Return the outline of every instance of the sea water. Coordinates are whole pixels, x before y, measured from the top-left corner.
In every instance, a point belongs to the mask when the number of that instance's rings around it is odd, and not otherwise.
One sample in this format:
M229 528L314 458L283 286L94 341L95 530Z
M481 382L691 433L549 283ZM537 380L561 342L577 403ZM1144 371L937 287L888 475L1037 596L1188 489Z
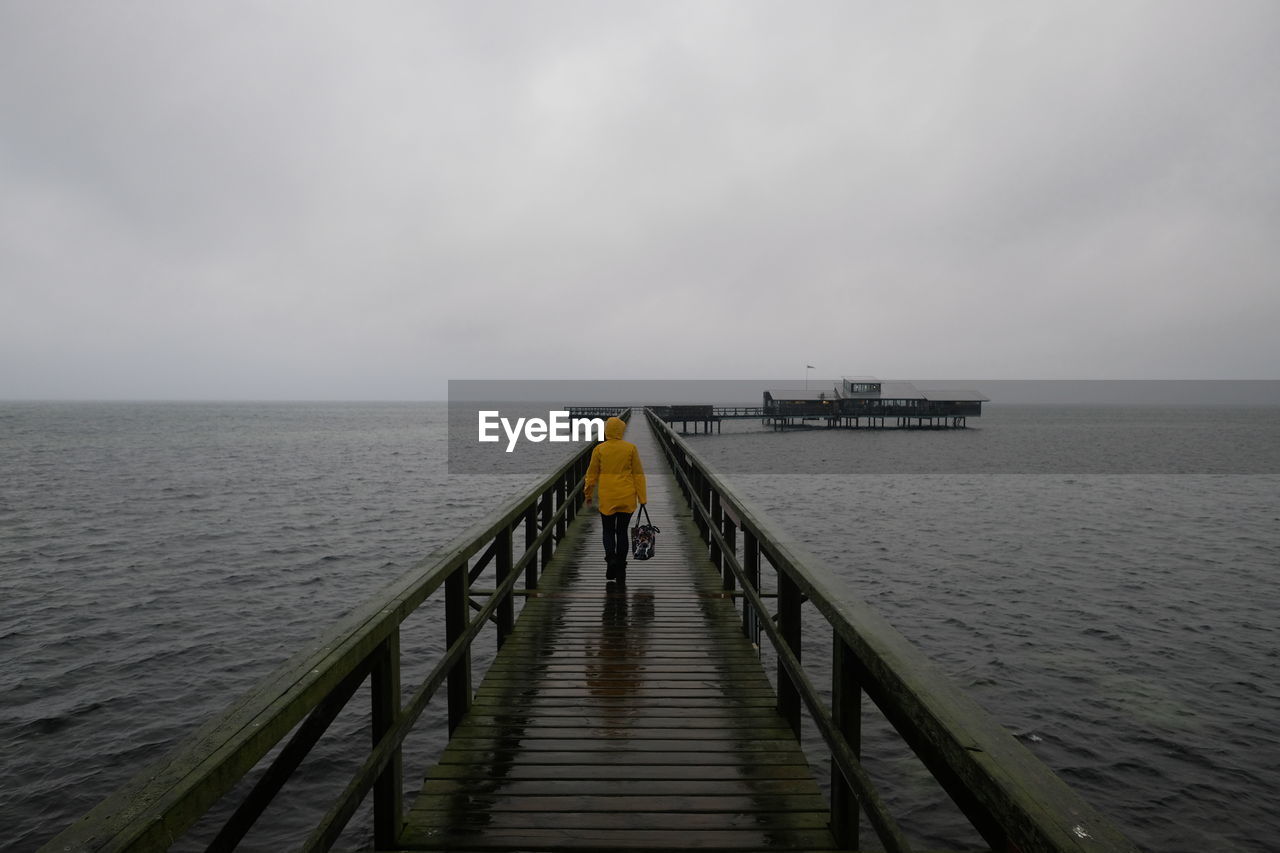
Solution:
M1274 806L1280 792L1280 619L1276 568L1280 560L1280 482L1273 459L1218 470L1205 463L1126 470L1114 461L1131 452L1136 429L1152 434L1177 422L1181 459L1239 439L1255 456L1280 447L1280 418L1273 409L1144 410L992 406L965 431L771 433L749 423L690 440L783 530L882 614L1037 755L1147 850L1273 849L1280 827ZM529 488L535 476L450 476L446 463L446 408L439 404L233 404L3 403L0 414L0 850L31 850L43 843L377 590L450 541L505 498ZM925 775L877 727L870 707L866 759L911 836L942 848L960 826ZM367 746L367 702L358 699L281 810L270 812L249 850L295 842L325 806L323 778L358 760ZM1020 464L1008 456L1079 438L1081 430L1109 466ZM771 460L848 453L881 460L878 470L784 475ZM807 664L820 685L824 629L806 616ZM419 752L427 755L444 741L440 723L425 721ZM427 627L413 657L430 660L442 643ZM368 818L361 814L343 844L367 844ZM972 471L984 448L999 445L1005 457Z

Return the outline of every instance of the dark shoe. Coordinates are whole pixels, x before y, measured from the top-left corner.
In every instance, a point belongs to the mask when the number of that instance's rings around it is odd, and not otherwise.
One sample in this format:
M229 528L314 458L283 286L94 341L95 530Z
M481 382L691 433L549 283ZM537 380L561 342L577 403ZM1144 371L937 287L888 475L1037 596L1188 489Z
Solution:
M615 580L617 575L617 563L616 558L610 556L606 556L607 569L606 572L606 580L611 581Z

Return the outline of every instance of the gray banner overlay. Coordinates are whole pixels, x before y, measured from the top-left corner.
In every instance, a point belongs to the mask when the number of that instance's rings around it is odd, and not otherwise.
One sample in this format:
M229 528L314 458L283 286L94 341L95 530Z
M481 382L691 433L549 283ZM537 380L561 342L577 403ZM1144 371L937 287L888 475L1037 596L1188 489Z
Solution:
M575 442L569 412L588 407L591 415L634 407L633 423L640 423L645 405L664 413L695 450L725 474L1273 474L1280 473L1280 380L1065 381L1061 380L835 380L812 378L793 380L450 380L448 464L453 474L534 474L546 472L595 436L579 423Z

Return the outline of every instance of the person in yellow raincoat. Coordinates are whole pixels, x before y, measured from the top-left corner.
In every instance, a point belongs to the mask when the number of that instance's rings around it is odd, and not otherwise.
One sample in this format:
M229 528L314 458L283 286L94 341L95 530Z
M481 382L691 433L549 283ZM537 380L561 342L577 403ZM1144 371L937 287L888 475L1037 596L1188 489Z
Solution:
M627 425L618 417L610 417L605 424L605 441L594 448L585 480L584 493L587 506L596 498L602 521L607 581L624 582L627 558L629 521L638 506L647 503L646 481L636 445L622 439Z

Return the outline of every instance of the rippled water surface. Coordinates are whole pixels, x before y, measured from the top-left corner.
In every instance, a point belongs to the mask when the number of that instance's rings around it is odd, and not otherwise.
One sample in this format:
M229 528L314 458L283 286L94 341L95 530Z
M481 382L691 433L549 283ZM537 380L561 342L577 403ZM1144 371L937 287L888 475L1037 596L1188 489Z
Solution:
M966 433L857 433L695 437L694 447L734 471L727 475L788 534L844 580L1070 783L1149 850L1272 849L1280 830L1273 803L1280 797L1280 616L1280 476L1273 474L946 473L762 474L741 463L783 438L793 452L865 452L876 443L955 473L975 443L1034 423L1038 437L1096 422L1116 421L1115 413L1043 410L1003 416L997 408ZM445 409L438 405L0 404L0 849L32 850L245 690L343 613L477 521L502 497L521 491L533 477L450 477L446 471ZM893 787L894 807L930 846L941 846L953 825L935 814L936 791L922 781ZM1178 438L1189 449L1244 431L1255 442L1277 423L1274 411L1225 411ZM886 748L885 758L868 758L873 773L915 778ZM270 820L281 835L309 820L291 810ZM339 740L316 761L337 766L347 759ZM363 719L338 723L363 745ZM420 642L427 652L439 641L428 629ZM814 645L830 641L810 622Z
M0 404L0 600L0 849L32 850L328 627L331 622L475 522L532 477L448 477L442 405ZM282 830L308 817L291 812L271 818ZM345 723L355 733L362 719Z

